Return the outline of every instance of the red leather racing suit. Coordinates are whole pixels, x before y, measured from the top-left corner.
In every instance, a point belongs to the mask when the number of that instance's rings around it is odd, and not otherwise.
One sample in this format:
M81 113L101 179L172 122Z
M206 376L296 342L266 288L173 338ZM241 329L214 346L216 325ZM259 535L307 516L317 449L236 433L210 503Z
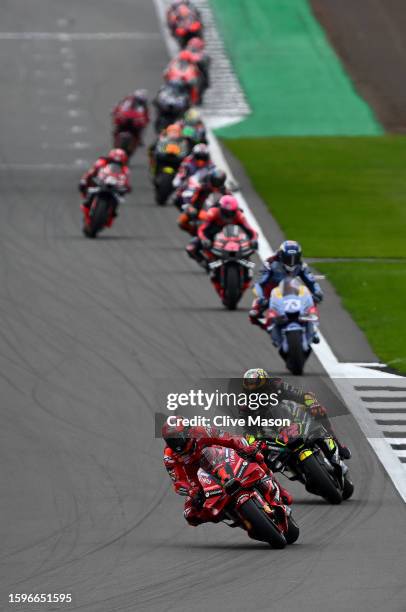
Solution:
M188 523L195 526L203 522L212 521L212 514L205 509L197 507L194 502L194 498L202 489L197 475L200 465L200 459L202 450L207 446L218 445L233 449L242 452L246 452L251 448L243 437L234 437L217 429L210 427L192 427L190 430L190 436L194 441L194 446L190 453L178 454L167 446L164 451L164 465L172 481L175 492L179 494L187 494L184 509L184 516Z
M145 104L136 103L133 96L129 95L117 104L113 110L112 114L115 126L115 133L116 133L124 129L136 134L140 134L145 129L149 122L149 113L148 108Z
M223 227L228 224L240 226L247 234L250 239L253 240L257 239L257 233L249 224L241 210L238 210L233 220L227 220L222 217L220 207L214 206L207 211L206 221L198 228L198 237L202 240L212 240L217 233L220 232Z
M94 181L97 176L101 170L107 166L111 162L105 157L100 157L94 163L87 172L84 173L81 179L79 184L82 195L86 198L88 188L95 185ZM130 178L130 174L128 166L122 166L121 171L123 178L124 187L126 192L131 192Z

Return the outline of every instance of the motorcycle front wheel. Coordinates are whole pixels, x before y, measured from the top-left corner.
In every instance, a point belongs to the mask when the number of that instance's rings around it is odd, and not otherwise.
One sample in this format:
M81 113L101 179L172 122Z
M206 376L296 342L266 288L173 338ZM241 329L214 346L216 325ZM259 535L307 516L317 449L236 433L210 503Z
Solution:
M168 198L172 192L173 174L161 173L155 178L155 200L158 205L163 206L166 204Z
M331 504L337 505L341 503L343 498L341 492L331 476L328 473L325 467L321 465L317 458L313 455L309 455L305 460L301 462L301 467L306 479L306 490L309 486L309 491L312 493L316 491L322 497Z
M287 333L288 351L286 358L286 365L287 367L293 375L302 375L306 358L307 357L303 350L302 341L302 330L294 330Z
M240 272L238 268L235 264L226 266L224 273L224 290L223 303L226 308L230 310L235 310L241 297L240 276Z
M84 225L83 231L84 235L89 238L95 238L99 232L103 229L108 219L109 215L109 203L105 199L101 198L97 198L96 203L92 205L89 217L89 224Z
M274 549L282 549L286 546L287 542L284 536L277 528L269 517L265 515L265 512L257 505L253 499L250 499L240 507L239 512L243 519L247 529L255 539L269 543Z

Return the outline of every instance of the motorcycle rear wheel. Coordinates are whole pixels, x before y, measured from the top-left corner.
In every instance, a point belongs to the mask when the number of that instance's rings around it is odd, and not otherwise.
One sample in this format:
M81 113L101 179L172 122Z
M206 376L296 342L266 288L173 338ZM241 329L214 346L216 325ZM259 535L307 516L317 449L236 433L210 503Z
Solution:
M302 375L306 358L306 356L303 350L302 341L302 330L295 330L291 331L287 334L288 348L288 352L286 358L286 365L287 367L293 375Z
M235 310L241 297L240 278L239 268L235 265L230 265L226 267L225 273L224 288L224 292L223 303L226 308L230 310Z
M310 492L317 491L318 494L331 504L337 505L342 502L342 495L337 486L327 472L319 462L315 456L311 455L301 462L301 467L306 477L306 481L309 485Z
M282 549L286 546L287 542L283 534L279 531L270 518L265 515L264 511L259 508L253 499L250 499L240 507L239 512L248 524L251 527L247 530L252 533L254 538L262 541L267 542L275 549Z
M137 147L137 138L132 133L126 132L120 132L116 135L114 143L115 147L123 149L130 158L135 151Z

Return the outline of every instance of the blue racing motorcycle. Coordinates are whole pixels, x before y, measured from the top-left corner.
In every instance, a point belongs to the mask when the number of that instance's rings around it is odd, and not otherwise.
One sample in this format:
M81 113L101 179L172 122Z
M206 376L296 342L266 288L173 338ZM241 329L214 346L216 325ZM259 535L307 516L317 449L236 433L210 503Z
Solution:
M289 371L295 375L301 375L306 361L311 353L311 344L319 342L317 332L319 319L318 310L311 293L301 282L298 278L288 278L281 282L278 287L274 288L271 293L266 323L266 329L270 333L274 346L278 348L280 355L284 360Z

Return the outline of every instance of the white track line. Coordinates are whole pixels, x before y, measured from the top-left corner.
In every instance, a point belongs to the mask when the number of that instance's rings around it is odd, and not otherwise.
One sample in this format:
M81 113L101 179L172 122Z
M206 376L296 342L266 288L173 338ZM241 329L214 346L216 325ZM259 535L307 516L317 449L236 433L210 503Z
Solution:
M12 172L13 171L31 171L35 172L40 171L69 171L73 170L77 171L79 169L88 167L90 162L83 160L77 160L73 163L40 163L36 164L28 163L0 163L0 171Z
M207 50L212 60L211 73L211 87L206 93L202 112L208 125L214 129L240 122L251 112L243 91L236 76L233 71L231 63L225 51L223 43L215 27L214 18L211 13L210 7L207 0L196 0L196 5L201 11L205 27ZM179 50L179 46L170 34L166 24L166 10L170 0L154 0L156 11L158 15L167 48L170 56L176 55ZM216 76L220 69L224 71L222 79Z
M102 32L86 33L64 32L0 32L0 40L37 40L74 41L96 41L119 40L155 40L161 38L161 34L154 32L150 33L146 32Z
M406 473L405 464L402 464L390 445L393 440L385 439L377 425L360 398L363 392L355 390L355 386L365 379L380 379L380 383L384 384L382 379L403 379L399 376L362 367L355 363L340 363L324 336L320 332L320 345L312 345L315 354L342 396L353 416L357 420L369 443L377 455L402 498L406 503ZM241 192L235 195L249 222L256 230L259 236L259 247L258 254L263 261L273 254L273 250L255 216ZM208 130L209 143L212 157L218 166L223 168L232 182L237 183L218 141L212 130ZM157 14L159 19L170 56L177 52L177 47L166 28L165 5L165 0L154 0ZM211 120L215 122L215 117Z

